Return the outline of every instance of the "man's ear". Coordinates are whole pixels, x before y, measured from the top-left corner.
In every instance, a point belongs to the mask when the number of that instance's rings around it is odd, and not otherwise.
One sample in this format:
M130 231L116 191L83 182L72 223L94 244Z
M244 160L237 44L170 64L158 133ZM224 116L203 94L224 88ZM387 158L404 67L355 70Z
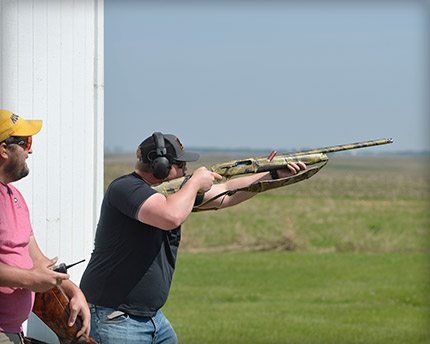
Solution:
M0 156L3 158L7 158L7 154L6 145L7 144L3 143L0 146Z

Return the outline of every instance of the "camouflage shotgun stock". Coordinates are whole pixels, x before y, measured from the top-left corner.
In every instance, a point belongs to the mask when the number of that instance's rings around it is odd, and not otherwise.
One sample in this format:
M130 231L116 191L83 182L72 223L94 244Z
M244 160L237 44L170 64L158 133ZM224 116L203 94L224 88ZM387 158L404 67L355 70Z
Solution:
M275 188L295 183L309 178L318 172L328 162L328 158L326 154L336 152L392 143L393 139L387 139L383 139L373 140L349 144L325 147L310 150L280 154L272 158L264 157L259 157L235 160L227 162L215 164L209 170L217 173L226 178L230 178L239 175L277 170L286 168L289 162L302 162L309 166L319 164L321 165L300 172L296 175L276 180L261 181L240 189L232 190L217 196L201 205L206 204L214 199L226 194L230 195L238 191L242 191L261 192ZM154 189L167 196L178 191L182 186L191 176L187 176L169 181L153 186Z

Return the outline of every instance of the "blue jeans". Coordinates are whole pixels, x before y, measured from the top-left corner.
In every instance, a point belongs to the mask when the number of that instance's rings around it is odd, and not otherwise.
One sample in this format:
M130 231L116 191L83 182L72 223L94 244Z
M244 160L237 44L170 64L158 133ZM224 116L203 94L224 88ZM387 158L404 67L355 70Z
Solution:
M160 309L153 317L138 317L126 314L122 312L115 311L115 309L89 305L91 313L91 331L90 336L100 344L163 344L177 344L178 342L176 334L173 328Z

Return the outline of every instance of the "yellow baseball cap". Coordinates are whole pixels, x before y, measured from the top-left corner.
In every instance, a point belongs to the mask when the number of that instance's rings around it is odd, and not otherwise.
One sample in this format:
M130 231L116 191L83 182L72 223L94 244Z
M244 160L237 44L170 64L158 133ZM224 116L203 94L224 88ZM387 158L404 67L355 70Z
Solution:
M42 120L25 120L10 111L6 110L0 110L0 142L2 142L8 138L12 136L30 136L34 135L40 131L42 126Z

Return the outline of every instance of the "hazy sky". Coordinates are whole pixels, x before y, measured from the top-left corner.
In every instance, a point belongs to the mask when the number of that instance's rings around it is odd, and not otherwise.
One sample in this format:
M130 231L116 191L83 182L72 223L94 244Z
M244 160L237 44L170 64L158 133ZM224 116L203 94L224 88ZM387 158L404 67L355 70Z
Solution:
M293 148L316 147L387 137L394 138L395 144L374 148L379 151L430 150L430 99L430 10L425 1L348 1L348 5L338 1L143 1L105 0L105 150L134 151L139 143L155 131L177 134L186 148L203 147L289 150Z

